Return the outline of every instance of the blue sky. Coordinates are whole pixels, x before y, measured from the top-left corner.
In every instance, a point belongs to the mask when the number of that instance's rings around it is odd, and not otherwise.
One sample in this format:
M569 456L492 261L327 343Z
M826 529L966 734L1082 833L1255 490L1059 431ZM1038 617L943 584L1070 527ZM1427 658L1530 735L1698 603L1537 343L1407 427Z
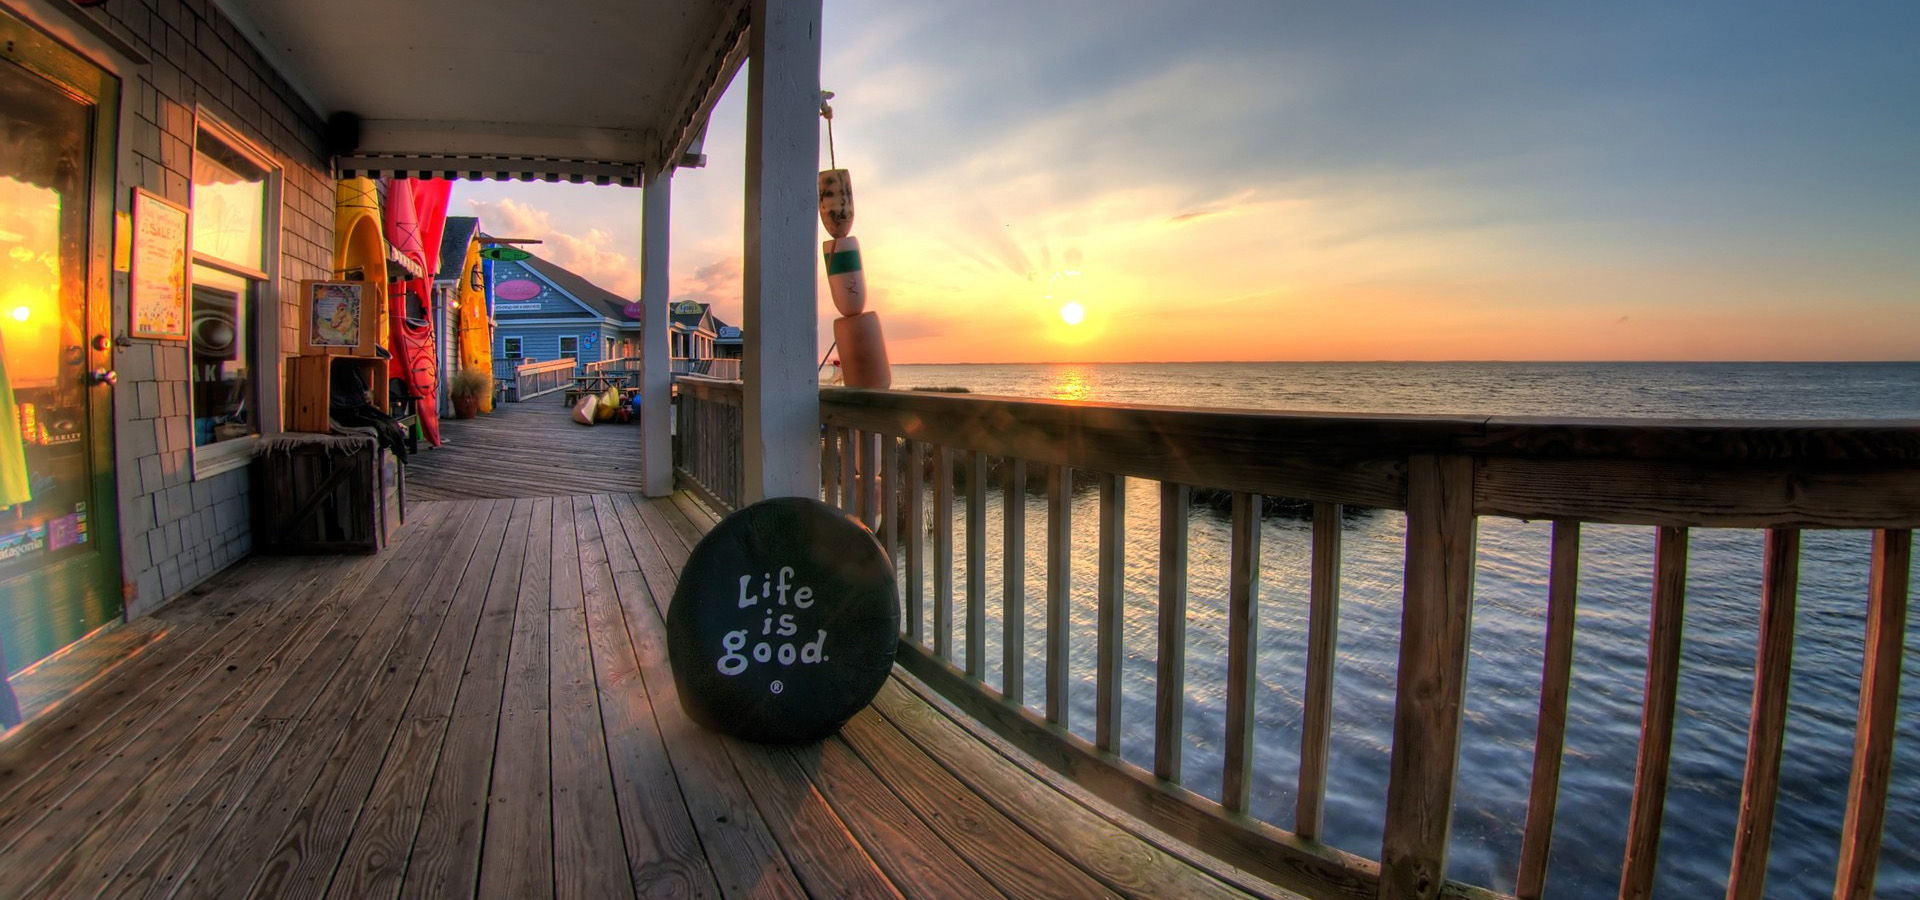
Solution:
M933 5L827 1L823 86L835 91L837 156L852 171L867 272L896 360L1091 359L1920 359L1920 5L1905 3L1477 4L1052 2ZM477 199L486 223L551 229L555 259L619 292L637 283L638 191L519 185L461 185L454 211ZM707 168L675 177L674 290L713 301L737 322L743 78L715 113ZM1067 299L1085 305L1086 324L1066 327L1055 313Z

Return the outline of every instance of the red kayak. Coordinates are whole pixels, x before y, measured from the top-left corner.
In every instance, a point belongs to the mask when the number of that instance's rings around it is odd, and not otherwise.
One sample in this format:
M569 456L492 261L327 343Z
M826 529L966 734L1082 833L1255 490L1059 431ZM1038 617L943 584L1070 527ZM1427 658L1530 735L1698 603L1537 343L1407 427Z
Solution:
M393 355L389 365L390 377L403 379L416 399L421 430L431 446L440 447L437 402L438 362L430 299L440 233L444 225L450 182L395 178L390 184L385 211L387 239L397 253L416 262L427 277L394 282L389 285L390 345Z

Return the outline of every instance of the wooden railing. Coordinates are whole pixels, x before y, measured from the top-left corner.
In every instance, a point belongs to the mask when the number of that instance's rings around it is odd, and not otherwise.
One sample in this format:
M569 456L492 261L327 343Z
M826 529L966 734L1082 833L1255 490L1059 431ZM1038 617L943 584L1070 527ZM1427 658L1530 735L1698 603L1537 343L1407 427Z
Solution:
M543 362L523 362L513 368L514 376L507 386L508 396L518 402L564 389L571 384L576 366L575 359L557 359Z
M824 389L823 496L866 521L900 558L905 606L902 664L971 716L1090 791L1208 854L1305 895L1348 899L1505 895L1446 879L1457 780L1479 530L1485 517L1552 521L1543 666L1529 796L1517 871L1501 888L1536 899L1545 884L1567 721L1582 523L1646 526L1656 530L1650 635L1619 897L1651 894L1673 743L1690 529L1762 529L1765 537L1758 658L1728 898L1760 898L1780 780L1801 529L1872 529L1865 657L1835 896L1870 896L1886 808L1911 563L1911 529L1920 523L1920 423L1590 421L1247 413L1028 401L939 394ZM1335 707L1332 700L1344 512L1359 506L1404 514L1404 565L1384 825L1377 856L1344 852L1321 843ZM1310 516L1302 724L1292 828L1249 818L1263 495L1303 501ZM1127 479L1157 481L1160 500L1154 698L1151 767L1120 756ZM1185 685L1189 505L1195 487L1231 491L1224 685ZM1075 530L1072 490L1089 482L1099 490L1093 533L1094 726L1091 741L1069 729L1070 626ZM1184 696L1217 690L1225 695L1221 792L1206 797L1180 782ZM988 574L1001 576L1001 688L986 683ZM1025 635L1028 561L1044 566L1046 642L1033 649ZM1046 547L1028 554L1025 499L1031 483L1045 482ZM1003 540L996 559L987 548L989 462L997 463ZM1023 663L1035 648L1045 660L1040 706L1029 705ZM681 436L708 425L682 411Z
M741 382L689 376L675 377L677 413L674 440L674 466L679 482L719 510L730 511L742 506L744 477L741 450L743 440L742 387Z
M637 372L641 371L642 361L641 357L613 357L607 359L584 363L581 367L581 374L590 376L610 373Z
M733 358L710 358L704 359L676 358L671 361L671 373L676 376L691 375L722 380L741 380L741 360Z

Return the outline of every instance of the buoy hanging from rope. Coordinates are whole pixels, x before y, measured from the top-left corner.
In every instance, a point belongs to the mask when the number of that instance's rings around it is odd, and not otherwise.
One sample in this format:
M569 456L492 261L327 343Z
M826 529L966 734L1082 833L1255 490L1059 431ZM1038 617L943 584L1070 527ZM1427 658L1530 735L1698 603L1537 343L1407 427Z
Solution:
M891 386L890 367L878 316L866 310L867 293L858 239L850 235L855 212L849 171L837 167L837 157L833 146L831 92L822 92L821 114L827 121L830 169L820 171L818 180L820 217L830 239L823 243L823 256L832 300L841 317L834 322L835 341L839 349L843 381L846 386L884 389Z

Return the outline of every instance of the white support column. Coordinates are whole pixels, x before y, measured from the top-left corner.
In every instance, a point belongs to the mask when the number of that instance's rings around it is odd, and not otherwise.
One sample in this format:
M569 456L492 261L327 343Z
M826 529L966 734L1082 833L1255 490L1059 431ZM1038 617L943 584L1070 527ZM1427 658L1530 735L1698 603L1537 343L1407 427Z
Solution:
M643 492L652 498L671 494L674 483L671 454L671 374L668 337L669 251L672 169L647 176L643 189L642 257L643 277L641 303L644 308L641 339L642 377L641 423L643 459Z
M820 445L817 368L817 195L822 0L752 0L749 57L745 207L744 326L744 489L748 503L776 496L818 496Z

